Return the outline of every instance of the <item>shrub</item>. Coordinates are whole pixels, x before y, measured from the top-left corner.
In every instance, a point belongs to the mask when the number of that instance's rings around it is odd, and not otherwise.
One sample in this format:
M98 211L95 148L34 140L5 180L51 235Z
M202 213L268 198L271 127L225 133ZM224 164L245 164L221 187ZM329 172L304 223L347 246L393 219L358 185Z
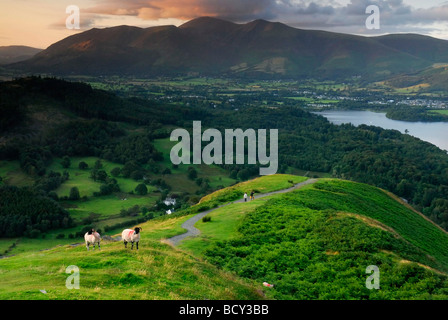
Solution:
M68 156L64 156L61 162L61 164L63 167L64 168L69 168L71 164L71 161L69 157Z
M148 192L148 190L145 184L142 183L142 184L137 185L136 189L135 187L135 192L139 195L146 195Z
M80 195L79 191L77 187L72 187L70 191L69 199L72 200L78 200L80 199Z
M84 170L88 168L88 164L86 162L83 161L79 162L79 166L78 164L79 169Z
M111 174L115 177L119 176L121 174L121 170L120 167L116 167L111 170Z

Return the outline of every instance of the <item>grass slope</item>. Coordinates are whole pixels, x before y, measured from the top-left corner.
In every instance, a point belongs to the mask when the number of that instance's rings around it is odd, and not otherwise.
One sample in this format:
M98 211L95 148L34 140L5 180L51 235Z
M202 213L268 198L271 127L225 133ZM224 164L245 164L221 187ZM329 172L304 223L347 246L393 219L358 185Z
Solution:
M236 185L223 189L217 191L206 196L201 199L200 204L218 204L230 202L242 198L245 192L250 195L251 191L255 191L255 198L257 193L266 193L289 188L296 184L307 180L307 178L298 176L283 174L278 174L274 175L264 176L258 178L236 184Z
M159 241L185 232L180 225L192 215L184 215L179 217L167 217L151 220L142 224L143 230L139 252L124 251L122 243L103 243L101 252L96 250L87 252L81 239L55 239L50 235L45 239L12 239L2 242L4 251L13 243L26 241L26 247L33 250L15 251L16 256L0 259L0 299L264 299L261 285L237 277L232 273L222 270L187 252L178 250ZM264 191L272 191L290 187L288 180L302 181L306 178L283 175L261 177L241 184L240 187L257 188ZM68 276L64 271L70 264L80 267L80 290L68 290L65 286L65 280ZM38 291L44 289L49 294L45 295ZM81 243L81 246L73 247L72 243ZM53 250L42 250L52 246Z
M21 254L0 260L0 299L36 299L40 300L53 299L119 300L126 299L234 299L262 299L263 295L259 286L255 286L251 281L240 279L228 272L221 270L210 264L160 242L159 240L182 232L176 225L188 217L184 217L161 221L151 221L141 225L143 229L140 250L125 250L121 242L104 242L101 251L96 250L87 252L84 245L74 247L66 245L45 251ZM70 275L65 273L69 265L76 265L80 271L80 289L67 290L66 280ZM39 290L45 290L48 294L43 294Z
M345 181L325 179L299 190L248 203L235 204L218 209L210 214L211 222L199 221L196 225L201 231L199 238L186 239L180 247L202 257L226 270L232 271L240 276L261 282L265 281L276 284L269 292L269 297L280 299L448 299L448 234L421 215L400 203L382 190L367 185ZM374 264L380 268L380 290L367 290L366 285L366 267Z
M238 203L219 208L210 213L211 222L200 222L196 225L202 232L200 237L184 240L179 249L165 244L164 239L183 233L181 224L193 215L188 214L155 219L142 224L143 230L139 251L124 250L122 242L103 242L102 251L86 251L83 244L75 247L67 244L43 251L26 252L0 260L0 299L265 299L448 299L448 235L434 224L384 191L368 185L341 180L323 179L315 183L285 194L278 194L245 203ZM221 191L203 199L201 203L217 203L236 194L240 197L241 190L263 188L262 193L291 187L290 181L299 182L307 178L276 175L252 180ZM80 267L80 290L69 290L64 286L68 275L64 272L70 264ZM376 265L380 270L380 290L366 289L366 267ZM265 281L275 284L274 288L264 288L260 285ZM46 289L47 295L39 292Z

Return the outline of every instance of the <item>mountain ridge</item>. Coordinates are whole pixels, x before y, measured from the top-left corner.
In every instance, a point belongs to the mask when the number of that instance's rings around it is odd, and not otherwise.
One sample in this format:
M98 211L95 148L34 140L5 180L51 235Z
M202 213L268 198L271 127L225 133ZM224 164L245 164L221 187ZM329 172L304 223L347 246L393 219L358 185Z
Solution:
M59 75L77 74L94 75L134 75L143 76L176 75L194 73L209 75L224 75L240 77L269 78L302 78L306 77L341 78L359 75L371 78L375 78L418 71L435 63L448 61L448 41L417 35L397 35L370 37L334 33L326 31L297 29L278 22L271 22L259 19L245 24L239 24L211 17L202 17L187 22L178 27L169 25L145 28L129 26L119 26L102 29L94 28L79 34L73 35L53 44L45 50L28 60L10 65L9 67L30 72L41 72Z
M30 58L40 52L44 50L42 49L20 45L12 45L10 46L0 46L0 65L5 65L21 61L26 60Z

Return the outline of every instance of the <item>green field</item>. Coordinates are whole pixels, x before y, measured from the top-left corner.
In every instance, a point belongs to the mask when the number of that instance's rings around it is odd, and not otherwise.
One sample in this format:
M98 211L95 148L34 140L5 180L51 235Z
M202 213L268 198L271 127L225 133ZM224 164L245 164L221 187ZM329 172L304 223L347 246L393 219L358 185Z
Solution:
M448 115L448 110L431 110L430 113L442 114L443 115Z
M154 144L157 150L163 153L164 160L161 164L161 171L166 168L171 170L172 174L164 176L160 175L156 175L154 176L166 179L167 183L172 187L173 191L186 192L195 193L200 187L193 181L187 178L188 167L194 167L198 173L198 178L206 178L210 180L209 185L213 188L217 188L218 186L225 187L229 186L235 183L237 180L228 177L229 175L227 171L215 165L207 165L203 164L199 165L189 164L191 165L181 164L175 168L173 166L170 159L170 154L171 148L178 142L172 141L168 138L163 139L155 139Z
M62 184L55 192L60 196L68 196L71 188L75 186L79 189L81 197L86 196L90 197L95 192L99 191L100 184L102 183L93 181L90 177L90 172L98 158L96 157L71 157L71 164L69 168L63 168L61 164L61 158L55 158L52 164L48 167L47 171L61 172L66 171L70 174L70 179ZM127 193L134 190L134 188L140 183L131 179L127 179L119 177L114 177L117 181L122 191ZM102 170L104 170L110 175L111 170L116 167L122 168L123 165L110 162L105 160L101 160L102 166ZM82 160L87 163L89 167L83 171L77 167Z

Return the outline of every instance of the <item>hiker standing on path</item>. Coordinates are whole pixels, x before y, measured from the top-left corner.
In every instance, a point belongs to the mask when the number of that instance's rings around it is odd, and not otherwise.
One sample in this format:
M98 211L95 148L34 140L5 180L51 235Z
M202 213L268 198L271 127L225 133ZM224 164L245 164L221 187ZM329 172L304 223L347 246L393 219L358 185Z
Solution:
M253 200L254 200L254 193L256 193L252 190L250 195L250 199Z
M247 194L245 191L244 196L244 201L247 202Z

